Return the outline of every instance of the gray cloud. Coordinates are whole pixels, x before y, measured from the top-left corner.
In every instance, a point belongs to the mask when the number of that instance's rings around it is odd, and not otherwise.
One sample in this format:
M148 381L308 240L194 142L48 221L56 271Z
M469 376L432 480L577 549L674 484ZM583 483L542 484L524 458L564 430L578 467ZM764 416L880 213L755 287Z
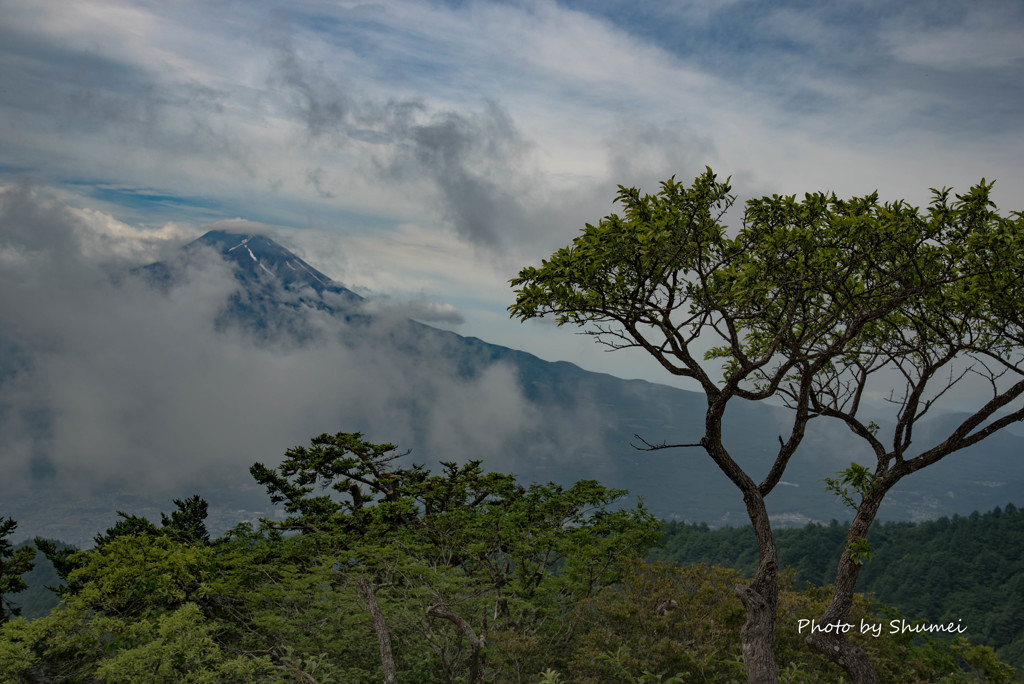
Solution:
M529 147L506 111L496 102L484 101L480 111L467 113L452 110L432 111L419 99L378 101L358 94L329 74L321 63L305 60L286 39L276 43L277 55L271 83L289 92L292 110L298 115L310 142L327 141L340 147L356 140L383 145L372 166L383 181L415 184L427 180L437 192L436 207L442 217L464 238L483 247L498 247L512 234L530 230L521 190L531 183L523 158ZM306 178L321 196L328 197L322 186L322 170L311 171Z
M406 318L424 322L457 325L464 323L464 318L454 307L433 301L424 295L413 299L397 301L389 296L372 296L365 305L365 310L376 316L386 316L399 319Z
M438 188L443 212L459 234L473 242L492 247L507 239L506 232L527 232L529 224L526 220L525 199L519 193L523 180L519 161L527 146L507 114L497 103L488 101L480 114L467 116L454 112L445 112L437 115L429 122L413 127L408 131L414 172L423 172L434 181ZM401 154L392 166L408 163L409 158Z
M675 175L679 181L688 183L709 164L713 163L716 155L714 143L709 137L697 135L684 123L677 122L673 125L655 125L648 123L635 124L621 131L607 143L610 167L615 170L617 182L627 186L637 186L653 193L657 188L657 183Z
M347 136L356 107L356 103L343 86L326 73L322 63L310 64L302 60L287 37L277 36L276 54L270 79L271 85L284 88L290 96L292 109L297 112L311 138L340 134Z
M326 199L330 199L335 198L336 194L326 188L327 179L326 178L326 173L322 167L317 167L314 169L308 169L306 177L306 182L314 188L318 195Z

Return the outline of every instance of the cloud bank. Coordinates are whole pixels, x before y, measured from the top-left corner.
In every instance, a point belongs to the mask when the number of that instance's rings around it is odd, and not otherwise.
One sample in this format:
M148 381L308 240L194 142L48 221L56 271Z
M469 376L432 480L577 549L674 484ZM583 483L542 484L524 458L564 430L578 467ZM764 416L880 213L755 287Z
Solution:
M520 471L525 463L512 460L509 445L522 444L529 434L532 459L569 458L589 445L577 433L586 416L566 408L562 430L549 430L558 420L527 402L512 366L471 362L468 368L451 336L425 336L403 317L417 309L421 318L453 318L453 312L422 302L389 307L387 302L374 305L372 323L356 325L309 308L303 318L317 334L300 345L286 330L256 337L242 326L218 325L230 295L239 287L226 264L213 252L193 260L180 283L165 291L146 286L130 258L110 258L120 250L104 250L100 260L90 245L99 240L133 256L143 251L126 243L152 244L151 253L167 253L181 241L173 230L125 235L123 226L110 230L110 218L72 210L41 188L9 187L0 192L0 342L4 351L0 368L0 468L5 474L2 496L29 491L82 499L129 494L153 503L199 490L208 496L219 487L237 493L251 488L246 468L256 461L275 463L287 449L323 432L355 431L411 449L415 461L483 459L489 468Z

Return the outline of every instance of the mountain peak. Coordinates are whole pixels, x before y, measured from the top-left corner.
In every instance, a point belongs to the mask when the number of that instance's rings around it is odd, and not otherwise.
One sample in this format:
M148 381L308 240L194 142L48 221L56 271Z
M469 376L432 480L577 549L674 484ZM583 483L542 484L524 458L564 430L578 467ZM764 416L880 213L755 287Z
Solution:
M221 230L212 230L186 246L186 250L196 245L212 247L236 267L236 277L244 281L274 279L289 289L306 286L321 294L325 291L350 292L270 238L259 234Z
M334 309L337 305L352 304L361 301L361 297L316 269L269 237L259 234L218 229L210 231L184 246L178 254L168 260L147 265L137 270L154 286L166 288L178 282L185 270L196 262L197 252L201 250L214 250L221 256L250 298L275 300L286 294L281 301L304 304L318 308ZM325 301L324 294L341 295L340 301L336 296Z

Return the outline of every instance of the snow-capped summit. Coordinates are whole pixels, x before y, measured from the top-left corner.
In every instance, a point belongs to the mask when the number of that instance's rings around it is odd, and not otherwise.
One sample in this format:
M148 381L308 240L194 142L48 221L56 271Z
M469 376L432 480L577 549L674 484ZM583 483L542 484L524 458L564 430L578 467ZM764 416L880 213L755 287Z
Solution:
M310 300L304 302L320 309L324 295L339 295L331 298L331 307L341 303L356 303L361 297L313 267L272 239L258 234L213 229L187 245L172 259L147 265L140 270L152 284L162 287L172 286L178 281L184 271L194 264L198 254L212 248L231 266L235 278L243 284L246 290L261 291L263 296L272 295L271 290L289 293L289 300L296 296Z
M262 235L215 230L207 233L186 247L205 246L213 247L236 267L236 276L243 280L273 278L292 291L307 286L320 294L326 291L355 295L271 239Z
M361 297L316 269L270 238L262 235L214 229L186 245L170 259L145 266L137 270L153 287L168 290L182 282L190 270L206 268L212 251L228 266L239 286L228 298L217 322L218 326L239 325L263 337L292 339L299 341L310 339L315 333L306 316L307 310L325 312L332 316L342 316L347 322L362 319Z

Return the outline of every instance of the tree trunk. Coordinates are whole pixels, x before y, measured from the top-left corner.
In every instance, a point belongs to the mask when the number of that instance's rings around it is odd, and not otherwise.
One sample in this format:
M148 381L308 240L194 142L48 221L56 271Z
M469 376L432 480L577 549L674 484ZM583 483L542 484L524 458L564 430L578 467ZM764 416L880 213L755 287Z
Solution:
M805 639L807 644L844 669L849 675L853 684L877 684L877 677L872 664L865 651L858 646L849 642L841 632L814 632ZM817 622L822 625L833 624L847 621L852 602L859 567L844 554L840 562L833 599Z
M763 498L757 492L745 496L749 516L754 529L759 551L759 566L750 584L737 586L735 592L743 604L746 612L746 621L741 631L742 653L748 684L778 684L778 678L774 652L774 638L778 600L778 562L775 544Z
M367 605L371 616L373 628L377 636L382 664L384 672L384 684L397 684L397 674L392 649L389 631L380 608L376 595L377 588L367 579L362 579L357 583L360 593Z
M824 625L847 621L854 598L856 585L862 563L850 554L851 545L859 538L865 538L883 498L885 492L892 486L889 482L885 487L876 490L863 500L849 529L846 546L838 567L832 600L819 619L819 624ZM841 632L826 633L813 631L806 639L807 644L844 669L850 677L853 684L877 684L878 680L872 664L865 651L858 646L849 643Z
M433 605L427 611L428 615L444 618L456 625L466 638L469 643L471 651L468 661L469 670L467 684L483 684L484 680L483 655L484 639L477 636L472 627L464 618L440 605Z

